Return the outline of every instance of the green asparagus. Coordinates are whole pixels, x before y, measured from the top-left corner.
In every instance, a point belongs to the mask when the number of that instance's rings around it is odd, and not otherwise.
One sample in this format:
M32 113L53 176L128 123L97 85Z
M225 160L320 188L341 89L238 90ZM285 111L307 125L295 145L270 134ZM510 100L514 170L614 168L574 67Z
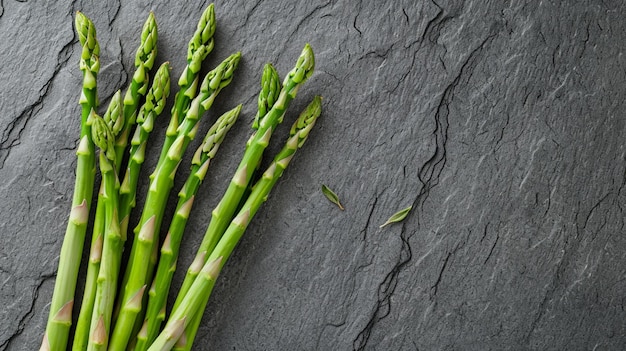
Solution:
M119 212L121 221L122 239L126 240L130 214L136 203L136 193L141 167L145 159L145 153L149 136L153 129L155 118L161 114L165 107L166 101L170 92L170 66L169 62L165 62L160 66L155 75L153 83L146 97L146 101L142 106L136 119L137 127L131 140L131 147L129 151L130 156L125 171L120 189L120 207Z
M147 146L149 136L153 129L155 119L161 114L165 107L166 100L170 92L170 65L168 61L161 65L157 71L151 88L146 97L146 102L142 106L137 117L137 124L131 143L131 147L129 151L129 158L120 188L120 207L119 211L121 222L122 241L126 242L130 215L136 204L136 191L142 165L145 159L145 153ZM116 319L121 307L119 298L114 309L114 319ZM123 281L120 286L125 286L128 280L129 269L126 269Z
M110 196L105 189L107 177L103 174L103 181L101 184L96 207L96 215L94 221L93 235L88 264L87 276L84 293L76 329L74 333L73 350L84 350L87 348L94 303L96 297L98 273L99 272L104 238L107 218L106 208ZM122 103L121 92L117 91L112 97L104 118L114 126L119 129L123 122ZM91 120L95 119L100 117L90 117ZM100 160L101 169L103 165L102 160Z
M102 198L105 208L105 225L101 257L101 266L98 273L96 292L90 327L90 335L87 350L106 350L108 339L108 334L114 302L117 290L117 283L122 251L122 242L118 216L119 194L119 181L115 165L116 161L115 142L117 136L124 126L123 106L120 91L115 96L105 115L102 119L93 112L90 117L94 142L100 149L99 161L103 187Z
M148 82L147 73L153 66L157 51L156 43L157 39L157 30L156 23L153 13L150 13L143 27L140 44L136 52L135 61L135 72L130 86L126 93L123 103L124 125L116 139L115 146L116 157L115 162L116 170L120 170L129 135L135 123L139 101L146 93ZM101 255L104 227L104 201L101 197L104 190L101 183L96 210L84 293L73 342L73 350L82 351L87 347L98 273ZM122 239L125 239L126 228L123 227ZM120 212L120 217L124 223L124 217Z
M122 296L120 313L114 327L110 345L110 350L125 350L129 342L135 321L142 307L142 301L148 277L151 273L150 258L158 241L158 235L167 198L172 187L175 174L183 154L190 141L195 137L198 119L209 109L218 93L232 81L232 77L240 59L240 52L230 56L215 69L207 74L202 84L200 94L193 100L183 122L178 129L179 134L167 151L166 157L160 165L158 164L152 175L145 204L139 224L135 230L135 236L128 268L128 275Z
M199 272L200 276L206 275L206 271L219 272L219 269L211 267L213 262L220 262L220 267L224 265L230 256L234 248L244 233L250 221L267 198L271 190L281 176L297 150L303 145L321 112L321 98L317 95L292 126L289 139L259 180L253 187L250 195L208 257L205 264ZM204 310L209 299L213 285L206 286L205 277L196 279L187 293L176 308L172 312L165 329L169 326L184 325L184 334L176 333L167 337L159 336L149 351L160 350L160 340L168 339L168 344L175 344L174 350L190 350ZM176 339L176 335L181 336L178 343L171 339ZM190 304L194 309L187 308Z
M77 11L75 23L82 49L79 67L83 73L83 84L80 102L82 111L81 116L81 122L80 141L77 152L77 162L76 177L72 205L59 259L59 265L46 330L42 344L41 350L66 350L72 318L72 310L77 279L82 254L94 185L95 171L95 149L91 134L91 128L87 122L88 117L97 106L96 79L100 67L99 58L99 45L96 38L96 29L91 20L81 13Z
M177 130L185 117L192 101L197 94L197 90L200 70L203 61L213 49L214 45L214 35L216 27L214 5L212 2L204 11L199 21L195 32L188 44L187 65L182 73L178 82L179 90L175 97L175 102L171 112L171 117L169 125L166 132L166 137L158 163L160 165L167 155L167 151L179 134Z
M143 26L140 45L137 50L135 56L135 69L130 86L126 92L124 99L124 126L117 138L115 143L117 169L120 171L120 165L128 144L128 139L135 124L139 106L140 99L147 94L149 84L148 73L153 67L157 54L157 43L158 35L157 24L153 13L151 11ZM123 175L119 174L120 178Z
M269 112L258 121L258 129L249 140L243 157L224 195L214 210L207 230L195 257L195 261L201 262L200 266L206 262L205 254L211 252L228 226L251 179L254 171L258 166L264 151L276 126L282 121L285 112L292 99L296 96L299 88L312 74L315 66L313 50L306 44L295 66L285 79L279 96ZM199 271L189 268L174 305L176 309L191 286Z
M156 274L150 290L146 315L142 329L138 336L138 341L134 351L145 351L158 334L161 323L165 317L165 306L171 281L176 267L178 252L188 217L192 207L196 192L205 176L209 166L226 134L236 120L241 110L241 105L221 116L209 130L202 143L194 155L190 174L178 195L179 198L174 217L162 246Z

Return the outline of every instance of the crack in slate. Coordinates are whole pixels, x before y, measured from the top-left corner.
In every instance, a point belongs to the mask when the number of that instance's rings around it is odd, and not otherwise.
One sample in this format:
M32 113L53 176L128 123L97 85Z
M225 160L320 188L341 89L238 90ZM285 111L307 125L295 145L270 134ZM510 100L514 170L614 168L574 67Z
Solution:
M362 31L357 27L357 23L358 17L361 12L362 8L362 1L359 1L358 4L358 8L356 12L356 14L353 21L353 27L358 33L360 38L361 36L362 38Z
M51 76L41 87L39 96L35 102L26 107L19 113L15 119L8 124L2 133L0 141L0 169L4 168L4 164L9 155L11 150L14 146L19 145L21 136L28 122L32 116L41 110L43 101L47 95L49 87L60 71L65 65L71 56L69 52L73 43L73 38L67 42L59 52L57 59L57 63Z
M382 283L379 284L377 293L378 299L376 306L367 324L359 333L353 341L353 350L361 351L365 349L370 336L377 322L387 317L391 311L391 298L398 284L398 276L400 272L412 259L412 253L404 225L403 225L400 237L402 241L402 246L400 253L399 261L386 276Z
M374 200L367 218L367 220L362 230L361 231L362 237L362 241L365 241L367 237L367 228L369 227L371 219L373 212L378 200L378 196L377 198L376 196Z
M461 82L466 83L471 77L478 60L484 49L495 37L498 33L494 31L476 48L471 52L461 66L458 74L444 90L434 116L435 128L433 132L435 143L435 149L431 157L423 164L418 173L418 178L422 186L413 203L413 209L423 210L423 206L433 188L438 185L440 177L447 161L448 122L449 107L454 97L454 92ZM408 233L403 223L400 238L402 242L397 263L395 265L379 285L377 294L378 299L368 322L364 328L359 332L353 342L353 350L360 351L365 349L375 325L381 320L387 317L391 310L391 298L397 286L399 274L412 258L412 251L409 241L413 233ZM433 286L435 294L449 259L454 252L449 252L440 271L438 279Z
M245 17L243 22L239 25L236 27L236 31L238 31L245 27L248 23L253 14L262 2L263 1L259 0L252 6L250 10L248 10Z

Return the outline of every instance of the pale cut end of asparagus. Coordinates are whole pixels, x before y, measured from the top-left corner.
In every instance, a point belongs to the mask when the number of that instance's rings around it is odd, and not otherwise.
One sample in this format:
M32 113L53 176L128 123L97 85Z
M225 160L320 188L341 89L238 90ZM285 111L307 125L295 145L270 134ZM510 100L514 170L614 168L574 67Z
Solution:
M288 156L278 161L277 160L277 164L281 166L284 170L287 167L294 155L295 154L292 154Z
M216 280L218 276L222 266L221 263L223 259L223 256L221 256L216 259L206 264L203 268L201 272L201 274L205 275L208 279L215 280ZM249 211L247 211L248 213L248 217L249 215Z
M89 260L94 263L99 263L101 260L102 255L103 239L103 235L99 234L93 243L91 248Z
M89 149L89 139L86 135L81 138L76 154L79 155L88 155L92 152Z
M185 328L186 321L186 317L183 318L178 320L168 325L164 330L164 332L168 335L167 339L170 340L175 340L179 339L184 332Z
M205 258L207 254L207 252L206 251L202 251L202 252L198 254L192 263L189 268L189 271L196 274L200 272L204 264Z
M107 332L104 323L103 317L101 316L98 320L98 321L95 328L94 329L90 338L91 342L96 345L102 345L106 342L107 336Z
M176 343L175 344L175 348L180 349L182 349L186 347L187 345L187 338L186 333L183 333L178 339Z
M71 325L72 317L72 312L74 301L75 300L71 300L62 306L62 307L55 315L53 319L55 322L64 324L65 325Z
M201 166L195 174L199 179L204 180L204 178L206 175L210 163L210 159L209 159L201 165Z
M248 225L251 218L250 209L246 209L248 210L239 213L232 221L232 223L236 225L244 228Z
M146 241L152 241L154 237L155 227L155 216L153 215L143 224L138 235L139 240Z
M193 194L180 208L177 212L177 215L183 218L188 218L193 205L193 204L195 197Z
M42 344L39 351L50 351L50 346L47 334L47 331L44 335L43 339Z
M243 187L247 186L247 180L248 170L247 165L244 165L235 175L233 178L233 182L237 185Z
M70 212L70 216L69 220L76 225L83 225L87 223L89 214L88 204L86 199L83 199L80 205L73 207Z
M155 285L156 281L153 281L150 287L149 292L150 295L154 295L156 292L156 287Z
M172 252L171 241L171 236L170 232L168 232L163 242L161 251L167 253L171 254L173 251Z
M141 309L142 305L143 295L147 286L143 285L128 301L126 305L129 309L134 311L138 311Z
M138 339L146 339L148 335L147 334L147 328L148 324L146 323L149 321L145 320L142 326L142 327L138 333L137 336Z

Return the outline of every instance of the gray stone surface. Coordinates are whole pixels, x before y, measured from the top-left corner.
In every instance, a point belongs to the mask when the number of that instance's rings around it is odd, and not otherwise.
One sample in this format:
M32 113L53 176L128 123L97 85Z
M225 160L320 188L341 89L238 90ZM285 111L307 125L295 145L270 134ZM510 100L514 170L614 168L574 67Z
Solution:
M626 69L625 6L621 1L325 1L256 1L229 1L216 3L218 26L215 49L205 67L209 68L238 49L244 56L233 84L224 91L207 121L238 103L244 103L243 116L224 144L204 184L189 225L180 266L186 268L203 234L209 215L234 170L250 130L262 64L272 62L285 75L305 42L310 42L317 55L317 72L302 90L286 118L291 121L314 94L324 95L324 111L313 133L255 219L220 278L197 337L197 350L620 350L626 348L624 205L626 201L625 123ZM44 328L73 187L79 111L80 75L77 65L79 50L73 27L73 12L81 10L95 20L102 49L99 94L103 102L128 82L140 25L152 9L160 28L159 61L170 60L178 77L184 64L186 43L206 2L146 1L32 1L0 0L0 274L0 350L37 350ZM414 209L404 223L378 228L393 212L412 204ZM347 210L341 212L319 192L322 183L336 190ZM153 167L166 124L163 118L156 131L146 169ZM182 183L187 167L182 167L177 187ZM269 150L274 153L280 146L276 138Z

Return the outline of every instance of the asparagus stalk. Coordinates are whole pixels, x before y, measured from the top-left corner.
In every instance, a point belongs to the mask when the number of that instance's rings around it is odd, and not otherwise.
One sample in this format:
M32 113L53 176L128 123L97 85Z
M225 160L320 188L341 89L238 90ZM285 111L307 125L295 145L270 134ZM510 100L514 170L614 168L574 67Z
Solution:
M191 101L197 94L197 90L200 70L203 61L212 50L214 46L214 41L213 37L216 27L214 8L214 4L210 4L203 13L199 21L195 32L188 44L187 60L187 64L178 81L179 89L175 96L175 101L171 113L171 117L168 128L166 132L166 138L162 146L162 150L156 168L159 168L163 162L169 149L178 135L177 131L181 118L185 116L190 106ZM123 285L125 286L129 278L129 270L126 269L123 279ZM134 256L135 245L131 249L131 257ZM121 217L124 221L128 221L128 217ZM129 225L123 223L122 227ZM118 303L117 309L121 308Z
M213 288L213 284L207 285L206 281L215 276L226 262L245 231L251 220L268 196L271 190L283 173L297 150L303 145L321 112L321 98L317 95L292 126L289 138L282 150L277 154L272 163L253 187L250 195L241 208L216 246L210 254L205 264L199 272L200 276L195 281L177 308L173 310L163 332L155 341L150 351L168 349L161 347L175 344L174 350L190 350L207 303ZM213 267L215 262L219 262L220 267ZM181 326L184 326L184 332L180 333Z
M120 169L130 133L135 123L139 101L146 93L148 84L147 73L153 66L157 51L157 28L154 15L151 11L143 27L140 44L135 54L135 72L132 77L132 81L123 101L123 127L116 139L114 148L116 153L115 162L115 170ZM91 319L95 297L97 278L100 264L103 239L105 210L102 195L104 191L104 184L101 184L96 206L96 210L84 293L73 342L73 350L81 351L87 349ZM123 226L122 238L125 239L126 226ZM120 212L120 218L125 218ZM112 103L117 99L113 98ZM126 216L126 224L128 219Z
M122 240L126 240L130 214L136 203L136 195L137 185L141 168L145 159L145 153L149 136L153 129L155 120L163 111L170 92L170 66L169 62L165 62L160 66L155 75L153 83L146 97L146 101L142 106L136 119L137 127L131 140L131 147L129 151L130 156L125 171L120 189L120 203L119 212L121 221Z
M135 55L135 69L130 86L126 92L123 103L124 107L123 111L124 115L124 126L117 138L115 143L116 161L118 172L125 152L132 129L136 122L140 99L146 95L149 83L148 72L153 68L157 53L157 43L158 35L157 24L153 13L151 11L143 26L141 36L141 41Z
M200 70L203 61L213 49L214 45L214 35L216 27L214 5L212 2L204 11L199 21L195 32L188 44L187 61L187 65L182 73L178 82L179 90L175 97L175 102L171 112L171 117L169 125L166 131L166 137L158 163L159 166L167 156L167 152L179 134L177 131L189 108L192 100L197 95L197 90Z
M73 342L73 350L84 350L87 348L94 303L96 297L97 281L102 252L103 240L106 224L106 206L109 196L105 188L107 179L102 171L103 175L103 181L100 187L96 209L91 247L84 293ZM112 125L120 127L123 122L122 105L121 91L117 91L113 96L104 117L109 121L117 120L117 125L114 121ZM94 124L90 121L97 117L90 116L89 124ZM103 162L101 159L100 164L102 169ZM96 133L95 132L92 126L92 133Z
M212 290L218 275L221 269L221 265L222 257L208 263L202 269L198 278L194 283L194 290L190 291L190 297L184 300L174 314L172 314L164 329L152 344L148 350L153 351L163 351L170 350L184 334L185 328L187 324L189 316L199 310L203 299L198 295L208 291Z
M109 350L125 350L129 341L135 321L142 308L142 300L148 281L147 277L151 274L150 258L158 239L158 235L167 198L172 187L175 174L183 154L190 141L195 137L198 119L209 109L218 93L232 81L232 77L240 58L240 52L230 56L215 69L207 74L202 84L200 94L193 100L183 123L178 128L179 135L169 148L162 163L158 165L152 175L145 204L139 224L135 229L135 235L129 265L127 269L128 275L122 296L120 313L114 327Z
M193 267L201 266L206 262L207 254L211 252L228 226L242 198L255 170L258 166L264 151L276 126L282 121L285 111L291 101L296 95L300 86L312 75L314 68L314 55L310 45L306 44L295 66L285 79L278 98L269 112L258 120L258 129L248 142L243 157L233 178L221 200L213 211L209 225L194 260L200 263L191 266L188 270L173 308L178 306L200 271Z
M82 93L79 101L82 107L80 141L77 152L77 163L76 176L72 206L59 260L59 265L47 325L42 344L41 350L64 350L67 345L72 318L72 310L78 273L86 231L94 185L95 171L95 150L91 135L91 129L86 120L97 105L96 78L100 68L99 57L99 45L96 38L96 29L91 20L81 13L77 11L75 23L82 49L79 67L83 73Z
M122 235L122 240L126 242L130 214L136 204L136 191L141 168L145 159L145 153L147 146L149 136L153 129L155 119L161 114L165 107L166 100L170 92L170 65L168 61L161 65L157 71L152 85L146 97L146 102L142 106L137 117L137 125L131 143L131 147L129 151L129 158L120 188L120 198L119 217L122 218L120 223ZM116 318L121 307L118 298L114 311L114 319ZM129 269L126 269L123 281L120 286L125 286L128 280Z
M197 191L206 174L211 159L213 159L226 134L236 120L241 110L241 104L221 116L209 130L202 143L194 155L190 174L178 195L179 198L174 217L162 246L156 274L150 290L145 320L141 331L138 335L135 351L145 351L158 334L161 323L165 317L166 302L170 285L175 269L180 245L189 214Z
M114 145L117 136L124 126L123 106L120 92L118 90L103 119L92 112L89 122L92 126L92 133L94 142L100 149L99 161L102 178L103 189L101 198L105 208L105 215L104 220L105 226L101 265L98 274L94 305L90 329L91 329L87 350L106 350L108 332L115 295L121 257L122 247L119 219L117 215L119 200L118 190L119 182L115 165L116 154Z

